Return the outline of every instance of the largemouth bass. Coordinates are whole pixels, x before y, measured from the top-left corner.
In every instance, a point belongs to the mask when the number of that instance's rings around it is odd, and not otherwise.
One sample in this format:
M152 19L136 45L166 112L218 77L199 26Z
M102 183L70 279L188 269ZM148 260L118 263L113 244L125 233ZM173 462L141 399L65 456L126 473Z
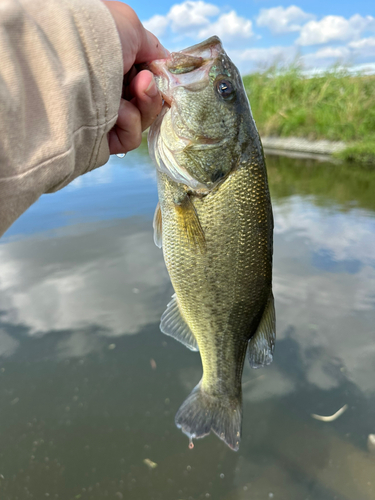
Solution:
M206 41L171 55L166 59L152 62L148 67L154 74L165 103L162 111L149 132L149 150L157 168L159 202L154 217L154 238L157 245L163 248L164 258L175 293L161 319L161 331L175 338L192 350L200 352L203 368L202 379L176 413L175 422L190 439L201 438L213 431L234 450L238 450L241 436L242 406L241 378L247 349L251 367L256 368L271 363L275 344L275 314L272 290L272 260L273 220L263 150L239 72L226 54L219 39L214 36Z

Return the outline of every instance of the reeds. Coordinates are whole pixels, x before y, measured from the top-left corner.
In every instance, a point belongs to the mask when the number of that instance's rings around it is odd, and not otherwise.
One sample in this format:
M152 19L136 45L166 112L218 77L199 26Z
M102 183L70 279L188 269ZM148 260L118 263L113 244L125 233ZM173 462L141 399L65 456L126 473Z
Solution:
M360 74L352 74L347 70L333 68L319 75L306 75L296 64L286 68L273 67L264 72L258 72L244 77L244 84L250 100L254 117L261 135L285 137L292 136L316 139L340 140L348 143L348 148L338 155L345 159L370 163L375 163L375 76L367 76Z

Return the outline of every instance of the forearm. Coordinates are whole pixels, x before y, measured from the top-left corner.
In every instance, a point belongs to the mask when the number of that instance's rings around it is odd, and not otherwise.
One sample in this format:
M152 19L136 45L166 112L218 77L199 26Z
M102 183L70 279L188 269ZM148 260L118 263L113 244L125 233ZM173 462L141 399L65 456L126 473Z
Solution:
M121 95L123 68L121 45L114 21L106 7L98 0L0 0L0 236L13 221L44 193L54 191L66 185L76 177L105 163L109 156L107 134L116 121Z

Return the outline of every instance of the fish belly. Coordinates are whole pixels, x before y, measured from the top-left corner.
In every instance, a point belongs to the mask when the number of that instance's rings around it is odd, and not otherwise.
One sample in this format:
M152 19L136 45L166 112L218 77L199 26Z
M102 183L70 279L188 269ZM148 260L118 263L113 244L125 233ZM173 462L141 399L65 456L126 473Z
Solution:
M183 317L197 340L202 360L204 374L202 384L207 392L238 392L247 342L256 330L271 290L272 256L272 215L266 180L262 171L252 164L243 166L228 177L216 190L204 197L191 197L205 236L205 251L194 245L186 238L186 233L175 208L174 194L178 186L164 174L159 174L159 190L162 214L164 257Z

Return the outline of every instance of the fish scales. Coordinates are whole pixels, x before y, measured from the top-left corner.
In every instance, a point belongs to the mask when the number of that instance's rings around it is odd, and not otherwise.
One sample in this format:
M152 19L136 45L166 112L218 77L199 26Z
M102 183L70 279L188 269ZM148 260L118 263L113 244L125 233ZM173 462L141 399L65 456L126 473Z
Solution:
M162 317L161 328L163 332L176 338L193 350L199 350L203 367L202 379L176 414L176 424L191 438L204 437L212 430L234 450L239 448L242 413L241 379L246 352L249 346L249 361L254 368L272 362L275 333L275 324L272 291L272 253L273 219L262 147L240 79L215 36L214 38L182 52L192 54L186 65L191 73L197 52L210 50L211 57L218 52L215 64L207 62L209 78L200 78L193 91L202 93L195 101L186 89L192 83L182 84L180 79L172 82L177 87L174 92L166 90L165 81L158 81L166 99L172 94L173 98L150 134L149 145L157 166L160 214L157 209L154 224L157 244L163 248L164 259L176 294ZM215 92L220 84L226 93L231 85L236 85L236 103L223 105ZM205 65L200 58L196 71L203 72ZM224 73L230 76L230 80L219 76Z
M165 261L184 316L196 338L200 349L204 372L202 385L220 393L220 387L224 384L229 389L239 393L242 370L237 369L237 359L246 349L253 327L268 296L271 283L271 264L269 256L271 216L262 203L264 175L259 176L259 169L251 164L239 167L217 190L203 198L195 198L193 202L206 237L206 252L202 254L191 247L178 220L173 201L174 189L167 190L173 182L164 174L159 174L159 183L165 194L161 205L165 230L162 235ZM229 329L233 335L224 335ZM221 355L225 349L226 357Z

